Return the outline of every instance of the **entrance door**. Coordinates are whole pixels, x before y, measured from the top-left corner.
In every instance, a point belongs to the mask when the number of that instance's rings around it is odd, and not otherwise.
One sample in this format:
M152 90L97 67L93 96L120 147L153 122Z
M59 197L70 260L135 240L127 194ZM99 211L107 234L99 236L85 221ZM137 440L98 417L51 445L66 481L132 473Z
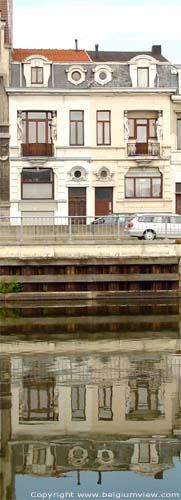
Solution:
M95 188L95 216L100 216L110 214L113 212L113 188L111 187L98 187L100 188Z
M137 119L136 124L137 131L136 134L136 154L147 154L148 152L148 126L147 119Z
M72 187L68 188L68 208L69 216L73 217L86 216L86 188L82 187ZM74 224L75 222L79 223L81 219L73 219ZM82 220L85 222L85 219Z
M176 183L176 190L175 188L176 196L176 213L181 215L181 183Z

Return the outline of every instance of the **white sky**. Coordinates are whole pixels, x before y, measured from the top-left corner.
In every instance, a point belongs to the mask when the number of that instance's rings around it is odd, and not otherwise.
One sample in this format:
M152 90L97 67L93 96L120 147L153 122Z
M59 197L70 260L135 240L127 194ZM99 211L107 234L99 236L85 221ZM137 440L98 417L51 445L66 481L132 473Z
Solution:
M181 63L181 0L158 0L88 0L14 0L14 26L13 45L17 48L56 48L63 49L76 47L73 39L78 38L78 45L80 49L94 50L95 43L99 44L100 50L147 50L151 50L152 45L162 45L162 54L173 63Z

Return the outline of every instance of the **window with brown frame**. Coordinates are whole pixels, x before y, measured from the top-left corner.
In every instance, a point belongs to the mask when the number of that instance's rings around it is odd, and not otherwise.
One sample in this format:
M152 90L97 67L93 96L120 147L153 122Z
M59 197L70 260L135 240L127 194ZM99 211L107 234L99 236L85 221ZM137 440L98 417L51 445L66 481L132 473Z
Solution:
M56 414L54 410L54 380L44 381L36 381L29 379L23 381L23 411L21 416L20 421L48 421L57 420Z
M140 88L145 88L149 87L149 68L147 67L141 67L137 68L137 86Z
M97 145L110 145L111 143L111 112L109 111L97 111Z
M21 199L54 199L54 177L52 169L38 168L27 168L29 169L23 168L21 175Z
M31 83L34 84L43 84L43 68L41 67L35 66L37 67L32 67L31 70Z
M129 118L129 138L138 139L142 140L141 137L146 134L146 139L151 139L151 138L155 139L157 137L156 132L156 118L148 118L150 119L144 118Z
M181 119L178 119L177 122L177 149L180 150L181 148Z
M72 110L70 112L70 145L73 146L80 146L84 145L84 111Z
M132 168L125 177L125 198L162 198L162 174L158 171L153 172L152 170L150 173L148 168L146 172L141 170L134 173Z
M23 131L22 142L22 152L24 156L52 156L53 152L52 148L51 131L52 112L46 111L23 111L22 114Z

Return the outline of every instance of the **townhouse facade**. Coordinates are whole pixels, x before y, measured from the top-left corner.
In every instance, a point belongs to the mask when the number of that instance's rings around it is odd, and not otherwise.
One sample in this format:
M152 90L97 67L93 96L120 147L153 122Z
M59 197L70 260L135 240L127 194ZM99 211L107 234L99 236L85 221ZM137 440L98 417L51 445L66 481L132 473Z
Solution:
M12 42L12 0L1 0L0 7L0 215L4 216L9 214L9 124L8 97L5 88L9 86L10 80L10 58Z
M161 52L161 46L152 46L151 52L101 52L97 44L94 51L79 50L76 40L75 50L46 50L14 49L12 53L11 78L11 85L7 88L11 128L10 151L10 212L12 217L39 215L60 217L75 216L97 216L115 212L162 211L181 212L181 205L178 200L180 153L180 124L178 110L180 99L180 69L165 59Z

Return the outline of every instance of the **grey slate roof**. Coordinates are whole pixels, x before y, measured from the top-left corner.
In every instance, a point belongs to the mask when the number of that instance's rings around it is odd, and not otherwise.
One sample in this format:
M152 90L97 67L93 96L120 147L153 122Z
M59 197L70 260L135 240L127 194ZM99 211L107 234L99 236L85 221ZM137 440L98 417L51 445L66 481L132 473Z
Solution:
M103 51L97 50L99 51L87 51L88 54L91 60L97 63L104 62L127 62L131 60L133 58L140 55L147 55L153 57L159 61L162 62L168 62L168 60L161 54L152 51L148 51L144 52L145 51L139 52L135 51L135 52L130 51L132 52L108 51Z

